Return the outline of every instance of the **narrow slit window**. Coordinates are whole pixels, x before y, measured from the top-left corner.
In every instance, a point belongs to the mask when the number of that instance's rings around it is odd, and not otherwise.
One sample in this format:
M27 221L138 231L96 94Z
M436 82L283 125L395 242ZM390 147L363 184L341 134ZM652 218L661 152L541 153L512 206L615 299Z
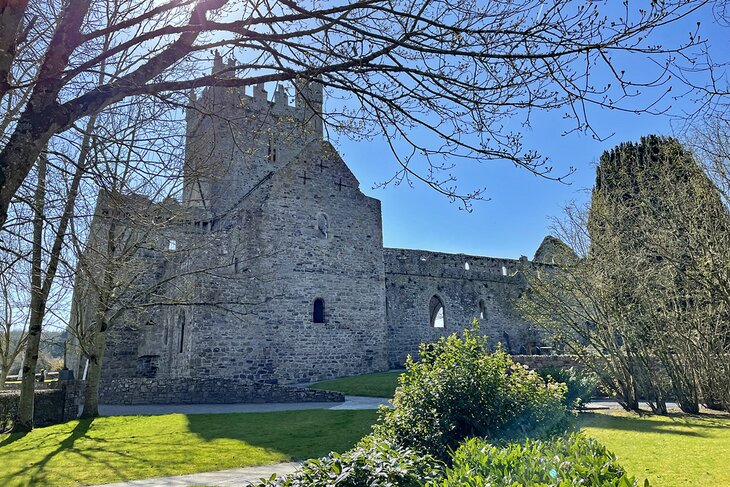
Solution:
M324 301L321 297L314 300L313 309L313 323L325 323L325 312Z
M429 303L429 307L430 323L431 327L436 328L444 328L445 324L445 315L444 306L442 300L438 296L434 295L431 299Z
M182 353L184 348L185 328L185 322L186 320L184 312L180 312L178 318L180 327L179 344L178 353Z
M468 271L469 269L470 271L470 264L467 262L465 262L464 265L464 269Z
M507 276L508 274L507 275L507 270L506 266L502 266L502 274L503 276Z

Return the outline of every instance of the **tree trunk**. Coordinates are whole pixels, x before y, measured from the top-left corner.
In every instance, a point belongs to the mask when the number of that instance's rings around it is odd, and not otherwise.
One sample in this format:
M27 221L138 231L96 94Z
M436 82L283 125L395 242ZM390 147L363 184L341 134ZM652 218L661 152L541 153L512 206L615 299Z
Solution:
M35 370L37 365L45 304L42 282L42 261L43 227L47 162L45 158L41 157L38 164L38 181L34 197L33 242L31 277L31 294L29 328L22 370L22 379L19 404L13 426L12 433L27 433L33 429L35 384Z
M81 418L91 418L98 417L99 391L103 362L106 346L106 326L100 326L96 333L94 340L93 354L89 359L89 368L87 376L87 383L85 393L84 404Z

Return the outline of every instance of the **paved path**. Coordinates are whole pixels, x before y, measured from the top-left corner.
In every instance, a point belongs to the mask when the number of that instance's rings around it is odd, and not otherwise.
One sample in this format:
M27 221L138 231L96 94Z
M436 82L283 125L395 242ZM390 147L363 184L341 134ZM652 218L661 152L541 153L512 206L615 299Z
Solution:
M102 487L176 487L209 486L223 487L228 486L244 487L256 482L263 478L268 478L274 473L281 475L291 473L298 467L300 463L280 463L255 467L251 467L170 477L164 477L107 484Z
M345 396L345 402L279 403L255 404L200 404L146 405L99 405L100 416L143 415L159 415L175 413L186 414L211 414L253 412L266 412L313 409L348 410L377 409L381 404L385 405L389 404L389 400L385 398L379 398L356 396Z

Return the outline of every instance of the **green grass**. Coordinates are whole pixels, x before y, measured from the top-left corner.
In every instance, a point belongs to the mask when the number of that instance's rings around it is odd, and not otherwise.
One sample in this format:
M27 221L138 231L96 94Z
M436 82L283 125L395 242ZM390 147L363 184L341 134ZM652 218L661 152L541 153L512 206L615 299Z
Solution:
M396 388L398 384L397 379L403 371L393 371L389 372L376 373L330 380L314 384L310 387L314 389L334 391L340 392L347 395L351 395L377 397L393 397Z
M730 417L724 416L713 417L709 416L694 417L680 416L667 417L653 416L640 417L626 413L612 414L585 413L581 415L581 425L586 432L600 441L616 454L621 465L632 475L642 478L648 478L653 487L730 486Z
M307 410L266 413L249 413L235 414L140 416L109 417L78 421L37 429L26 435L0 435L0 486L59 486L84 485L259 465L322 456L331 451L345 451L368 432L376 417L376 411L349 411Z

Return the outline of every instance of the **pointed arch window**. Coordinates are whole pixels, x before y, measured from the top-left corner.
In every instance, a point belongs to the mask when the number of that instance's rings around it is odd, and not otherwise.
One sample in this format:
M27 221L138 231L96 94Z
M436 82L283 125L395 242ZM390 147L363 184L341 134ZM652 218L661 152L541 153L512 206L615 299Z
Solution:
M431 327L436 328L444 328L445 324L445 314L444 305L441 299L437 295L433 295L429 303L429 309L430 323Z
M481 323L481 321L486 321L487 317L487 311L486 304L484 299L480 299L479 304L479 312L478 319Z
M325 323L325 306L323 298L316 298L313 304L313 323Z

